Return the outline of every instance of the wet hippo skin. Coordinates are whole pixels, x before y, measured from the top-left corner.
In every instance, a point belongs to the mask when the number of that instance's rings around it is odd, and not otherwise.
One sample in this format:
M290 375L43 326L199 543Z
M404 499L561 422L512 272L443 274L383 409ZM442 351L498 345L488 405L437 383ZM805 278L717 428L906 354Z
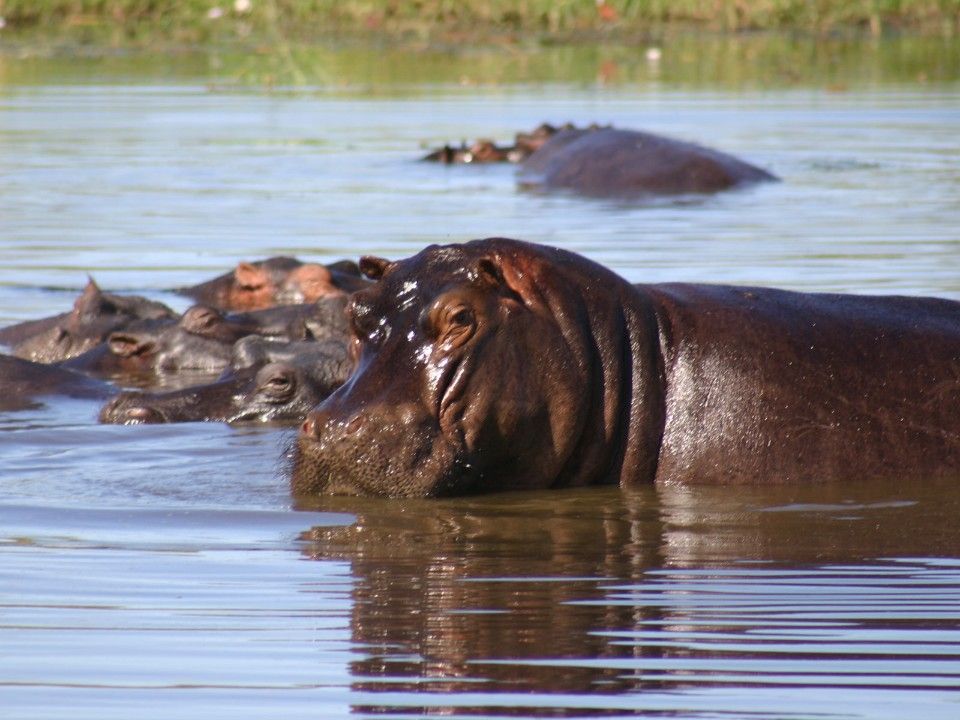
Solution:
M631 285L605 268L569 252L506 239L486 239L461 245L433 246L402 262L364 257L360 268L380 282L353 296L348 310L359 347L358 368L349 381L309 415L301 427L291 477L294 494L337 493L422 496L611 483L805 483L866 477L913 480L960 476L960 303L934 298L809 294L772 289L684 284Z

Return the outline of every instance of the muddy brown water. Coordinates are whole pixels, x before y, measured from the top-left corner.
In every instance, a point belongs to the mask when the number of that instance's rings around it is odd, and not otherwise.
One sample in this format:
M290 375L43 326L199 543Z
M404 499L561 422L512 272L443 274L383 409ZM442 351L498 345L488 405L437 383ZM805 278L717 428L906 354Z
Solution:
M424 717L957 718L960 705L960 482L901 481L758 488L667 487L514 494L433 502L333 498L294 508L283 476L289 430L210 424L143 427L98 427L92 403L66 399L0 415L0 707L4 718ZM205 279L240 260L281 253L325 261L372 252L398 258L429 244L500 234L560 245L604 262L633 281L696 280L849 292L916 293L960 298L960 68L955 44L904 39L860 44L746 39L726 44L708 38L663 45L661 61L647 61L644 47L401 53L358 49L298 51L292 56L307 87L262 89L260 79L290 67L231 54L27 59L0 53L0 318L5 323L66 310L90 273L106 288L141 292L184 308L166 288ZM482 135L502 139L545 120L614 123L705 142L771 169L785 181L713 197L625 204L519 192L508 168L440 168L413 163L422 147Z

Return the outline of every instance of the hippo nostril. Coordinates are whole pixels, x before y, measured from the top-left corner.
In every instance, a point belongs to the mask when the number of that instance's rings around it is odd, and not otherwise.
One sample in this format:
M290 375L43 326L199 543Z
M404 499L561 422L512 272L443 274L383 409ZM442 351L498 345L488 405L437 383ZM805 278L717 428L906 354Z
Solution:
M147 407L138 406L127 408L120 413L120 421L126 424L155 423L162 423L165 421L163 415L154 409Z
M357 415L350 421L345 425L344 430L345 434L352 434L356 432L361 429L364 424L364 420L363 416Z

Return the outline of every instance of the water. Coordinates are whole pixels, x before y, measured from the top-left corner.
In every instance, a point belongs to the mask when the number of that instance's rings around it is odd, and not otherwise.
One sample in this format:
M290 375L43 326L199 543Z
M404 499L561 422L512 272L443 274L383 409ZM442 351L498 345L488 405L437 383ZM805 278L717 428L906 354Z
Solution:
M72 399L0 416L0 706L9 718L444 717L955 718L960 712L960 485L915 479L798 488L675 487L520 494L437 502L328 499L294 509L283 473L289 430L204 424L131 428L95 425L96 404ZM234 54L47 58L0 57L0 323L62 312L92 273L105 288L138 291L184 308L167 289L221 272L238 260L285 253L322 261L371 253L400 258L428 244L500 234L564 246L604 262L634 281L691 280L858 292L960 295L960 62L955 44L905 39L874 43L680 39L664 44L661 63L647 63L642 47L436 52L299 49L291 56L307 87L287 89L290 62ZM544 120L615 123L693 139L731 152L776 172L785 181L706 199L633 205L518 192L509 168L440 168L412 162L428 146L484 135L503 140Z

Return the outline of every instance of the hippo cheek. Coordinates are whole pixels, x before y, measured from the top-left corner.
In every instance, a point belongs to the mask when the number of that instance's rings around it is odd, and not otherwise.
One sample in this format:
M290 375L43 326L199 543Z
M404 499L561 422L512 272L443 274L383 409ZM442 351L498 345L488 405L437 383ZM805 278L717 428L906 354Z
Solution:
M425 416L420 405L402 404L362 410L346 417L334 413L322 406L308 415L301 427L293 460L293 490L295 494L319 493L417 497L446 495L465 492L472 479L464 448L447 435L440 433L433 419Z

